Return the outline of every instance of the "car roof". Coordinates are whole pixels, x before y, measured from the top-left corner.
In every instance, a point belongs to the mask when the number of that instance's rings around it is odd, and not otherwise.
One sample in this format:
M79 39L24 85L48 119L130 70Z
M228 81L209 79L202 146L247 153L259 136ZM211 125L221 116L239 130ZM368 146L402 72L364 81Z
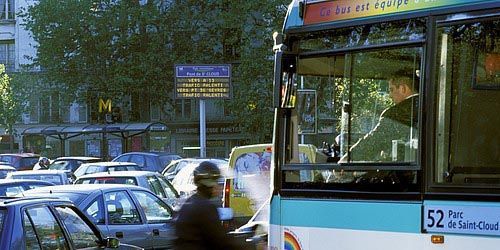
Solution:
M111 172L100 172L91 174L87 174L80 177L78 178L81 179L91 178L108 177L133 177L146 176L158 174L156 172L146 171L113 171Z
M101 158L96 157L80 156L67 156L63 157L59 157L54 160L54 161L63 160L80 160L84 161L91 160L101 160Z
M3 153L5 154L0 154L0 156L10 156L27 157L39 157L39 155L38 154L28 153Z
M17 205L22 205L37 204L51 202L56 202L60 203L73 204L72 202L54 197L0 197L0 207L12 206Z
M167 156L172 155L181 156L175 153L163 152L142 152L136 151L134 152L130 152L124 153L116 157L118 157L123 155L136 154L150 155L155 156Z
M56 174L65 174L66 176L66 171L64 170L27 170L23 171L17 171L10 173L13 175L39 175Z
M41 187L25 191L29 197L29 193L44 193L49 192L54 193L73 193L88 194L91 192L100 191L121 190L125 189L136 190L148 190L138 186L122 184L77 184L73 185L58 185L47 187Z
M0 185L4 184L21 183L30 183L34 184L38 183L39 184L47 184L51 186L54 185L53 183L45 181L40 180L26 179L0 179Z
M106 167L113 166L132 166L130 165L139 166L135 163L129 162L95 162L91 163L85 163L81 165L84 166L82 165L88 166L93 165L98 166L102 166Z
M180 177L178 178L183 178L184 175L192 174L194 170L198 165L199 164L193 163L188 163L185 167L181 169L174 179L178 176ZM221 174L224 178L228 178L231 177L231 171L229 171L229 169L227 165L222 166L222 168L220 165L216 165L220 168ZM189 173L186 173L187 172Z
M223 164L227 164L229 163L227 159L219 158L201 158L196 157L192 158L183 158L175 160L174 160L168 165L172 165L179 162L199 163L200 163L204 161L209 161L217 164L218 165L222 163Z
M8 164L0 164L0 170L16 170L15 168Z

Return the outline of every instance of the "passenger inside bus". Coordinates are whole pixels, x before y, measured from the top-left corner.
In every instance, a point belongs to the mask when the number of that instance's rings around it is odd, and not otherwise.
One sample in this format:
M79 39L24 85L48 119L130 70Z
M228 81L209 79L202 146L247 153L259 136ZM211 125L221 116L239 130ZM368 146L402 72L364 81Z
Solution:
M393 161L409 161L413 154L410 149L414 149L416 143L412 143L416 138L418 119L418 89L419 77L406 71L397 71L389 81L389 94L395 105L388 108L383 111L380 116L377 125L367 134L357 142L349 149L349 153L343 156L338 162L359 161L380 161L384 162Z

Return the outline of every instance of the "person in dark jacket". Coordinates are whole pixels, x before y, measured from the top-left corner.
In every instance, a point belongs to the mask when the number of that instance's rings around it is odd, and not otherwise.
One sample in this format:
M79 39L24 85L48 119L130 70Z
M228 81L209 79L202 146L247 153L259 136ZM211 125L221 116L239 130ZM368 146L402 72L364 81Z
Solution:
M220 170L215 164L208 161L203 161L194 169L194 181L197 187L197 192L188 198L180 210L176 219L176 232L177 238L174 245L174 249L183 250L206 249L216 249L220 250L229 249L242 249L234 238L230 237L224 229L219 218L216 207L210 198L217 197L216 193L220 176Z
M395 105L383 111L376 126L366 135L353 145L349 150L349 154L344 155L338 162L356 161L379 162L396 162L411 161L411 155L409 155L409 159L405 159L405 148L401 148L399 144L393 145L395 143L400 143L405 147L414 141L418 141L418 96L417 87L419 82L418 77L404 74L400 72L389 80L389 94ZM409 184L414 183L415 179L415 171L375 171L368 171L354 181L359 184L386 184L397 190L406 190ZM387 190L387 187L380 188Z
M375 128L362 138L350 148L350 153L349 157L351 161L395 161L392 150L394 141L409 142L413 139L418 138L417 134L418 118L418 93L415 88L418 84L418 78L414 78L406 75L394 76L389 81L389 94L395 105L384 110L380 116L378 123ZM397 160L402 161L400 153ZM341 161L346 161L345 155Z

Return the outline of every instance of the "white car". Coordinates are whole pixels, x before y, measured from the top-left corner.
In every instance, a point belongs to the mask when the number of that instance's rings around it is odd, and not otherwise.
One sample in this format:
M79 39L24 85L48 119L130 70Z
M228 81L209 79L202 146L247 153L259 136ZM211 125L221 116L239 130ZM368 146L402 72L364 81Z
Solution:
M172 184L181 196L188 196L192 194L196 191L196 186L194 182L194 177L193 172L195 168L200 164L198 163L190 163L181 169L171 182ZM220 200L222 201L223 188L224 184L224 180L229 177L228 172L229 174L228 167L229 169L228 162L224 164L216 164L220 170L222 175L218 182L219 182L220 192Z
M56 185L64 185L71 184L71 181L64 170L28 170L26 171L20 171L12 172L8 173L6 179L23 179L40 180L50 182Z

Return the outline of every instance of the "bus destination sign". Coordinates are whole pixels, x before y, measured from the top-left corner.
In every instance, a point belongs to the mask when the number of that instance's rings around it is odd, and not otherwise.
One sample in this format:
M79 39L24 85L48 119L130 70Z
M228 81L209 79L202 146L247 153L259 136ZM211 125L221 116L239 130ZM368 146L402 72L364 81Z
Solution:
M232 98L231 71L231 65L175 65L175 99L228 99Z
M441 204L438 202L424 202L424 208L423 227L425 232L432 233L443 233L466 234L487 235L500 236L500 206L496 205L474 203L458 205L453 203L447 204Z

